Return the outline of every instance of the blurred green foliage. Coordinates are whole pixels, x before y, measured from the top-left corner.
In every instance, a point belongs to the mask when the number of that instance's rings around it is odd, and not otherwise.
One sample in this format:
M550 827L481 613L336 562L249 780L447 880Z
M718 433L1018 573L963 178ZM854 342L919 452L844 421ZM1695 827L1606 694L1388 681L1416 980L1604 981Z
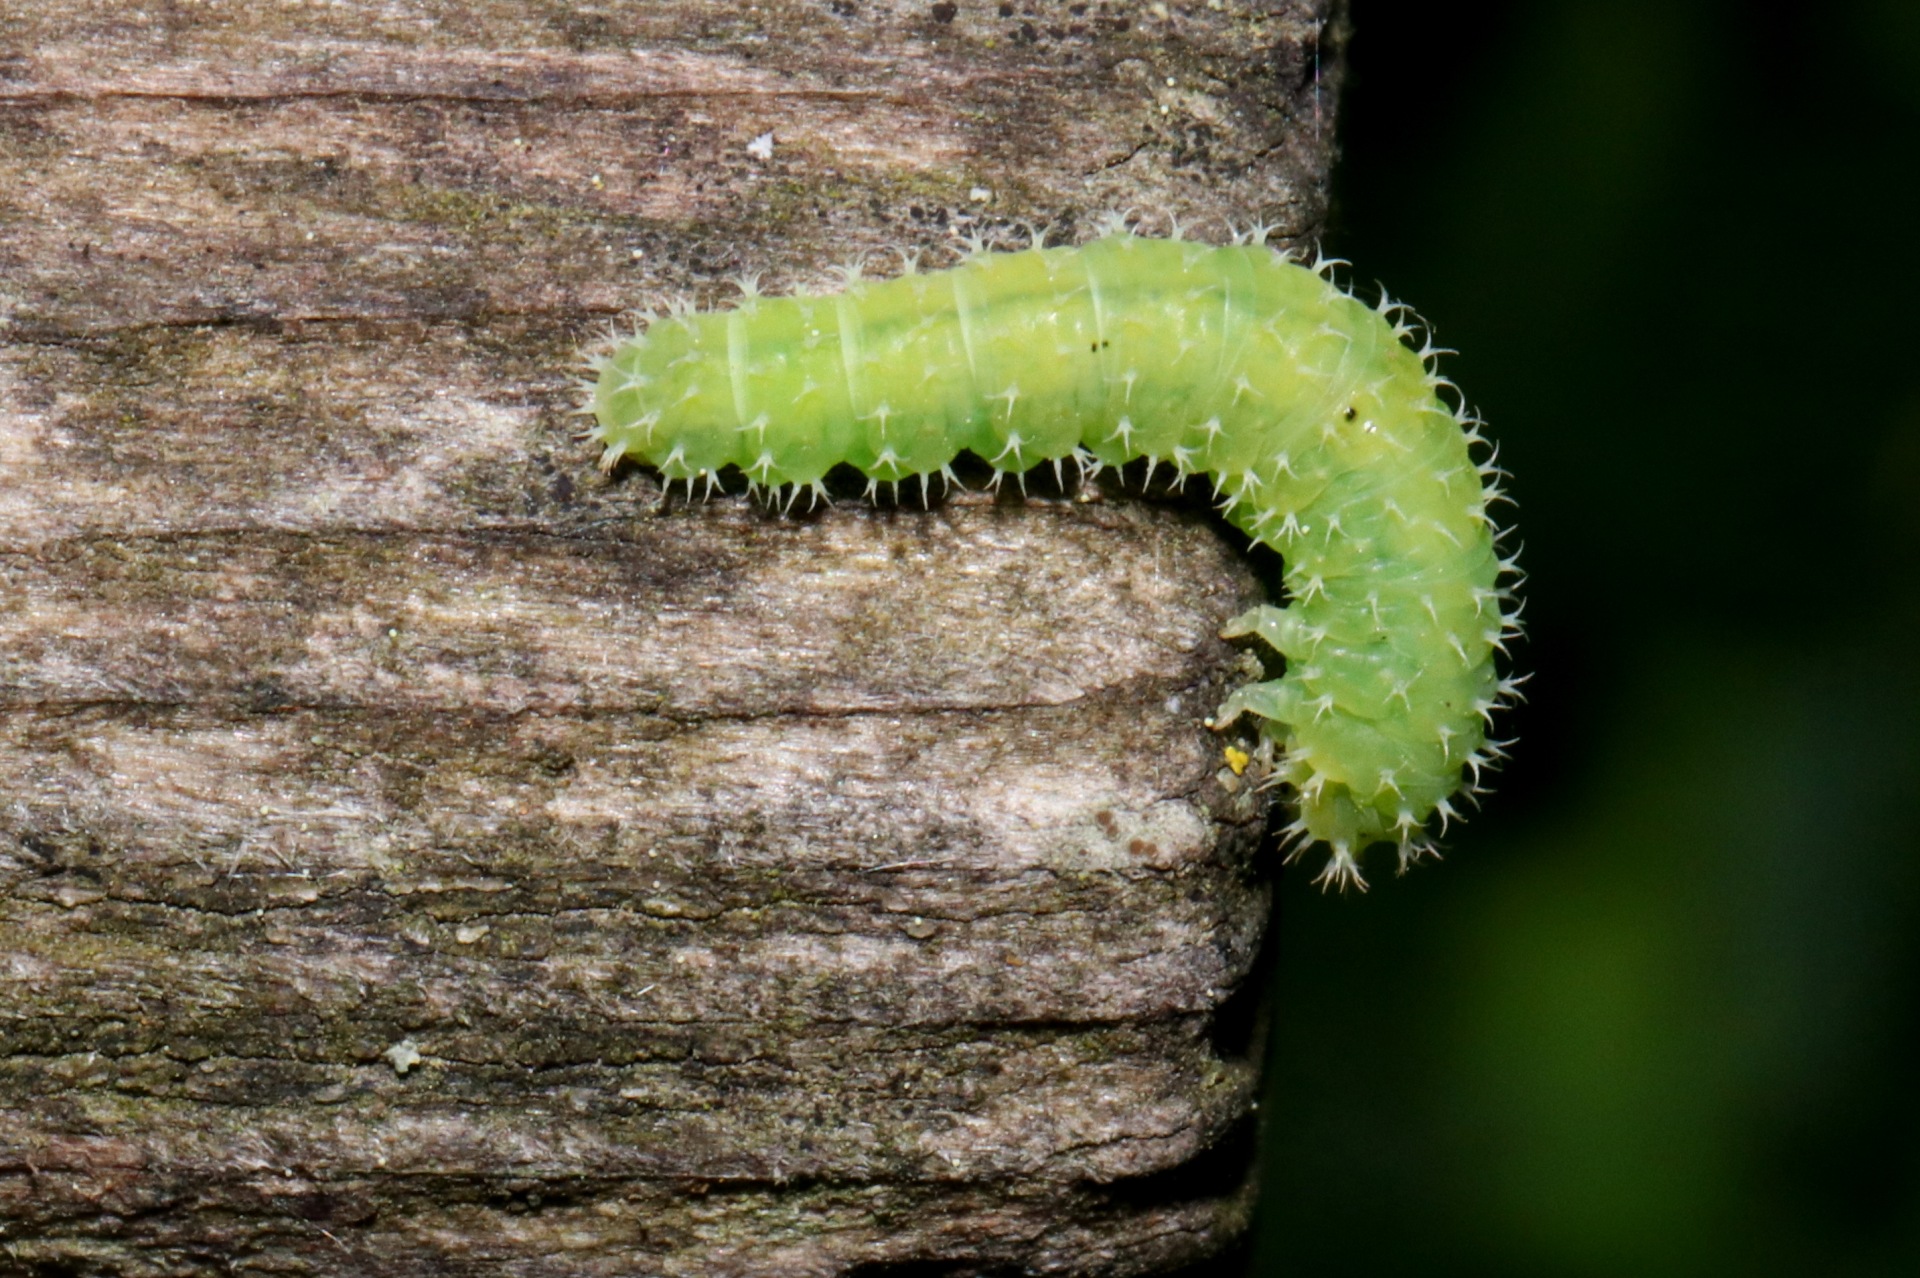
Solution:
M1453 834L1446 862L1377 883L1367 898L1322 898L1296 870L1281 890L1256 1273L1282 1275L1920 1275L1920 483L1920 96L1920 2L1865 0L1785 10L1703 0L1460 4L1357 0L1331 248L1417 306L1459 356L1446 365L1502 441L1526 552L1531 701L1509 723L1521 740L1484 814Z

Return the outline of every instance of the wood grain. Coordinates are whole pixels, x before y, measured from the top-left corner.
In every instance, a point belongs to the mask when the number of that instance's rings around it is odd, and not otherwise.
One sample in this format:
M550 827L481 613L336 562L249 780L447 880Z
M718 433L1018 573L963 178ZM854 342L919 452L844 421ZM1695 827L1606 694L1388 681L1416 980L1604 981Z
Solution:
M720 297L733 270L799 285L846 259L1052 223L1062 236L1125 207L1214 230L1262 219L1301 239L1322 220L1341 27L1328 4L761 4L0 5L0 1274L824 1274L1161 1273L1217 1253L1245 1224L1255 1067L1252 974L1268 908L1263 806L1201 723L1246 658L1217 640L1220 623L1260 595L1251 568L1197 501L1146 500L1112 485L780 518L729 496L690 504L638 470L602 476L576 433L573 352L602 323L651 293Z

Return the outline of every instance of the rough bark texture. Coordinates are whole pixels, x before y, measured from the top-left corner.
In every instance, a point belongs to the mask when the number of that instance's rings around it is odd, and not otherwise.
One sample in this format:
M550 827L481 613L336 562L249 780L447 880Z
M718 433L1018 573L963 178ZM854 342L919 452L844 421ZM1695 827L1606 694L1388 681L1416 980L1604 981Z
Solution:
M601 477L568 418L575 344L650 290L716 295L725 272L760 271L774 287L882 247L945 251L956 236L1131 208L1216 230L1227 217L1307 237L1321 219L1338 41L1325 4L514 3L210 6L0 5L0 1273L150 1275L249 1270L325 1275L1155 1273L1215 1253L1245 1221L1252 1068L1244 991L1269 899L1254 859L1264 812L1202 725L1240 659L1214 635L1257 592L1250 569L1202 510L1103 491L778 519L731 498L688 506L638 471Z

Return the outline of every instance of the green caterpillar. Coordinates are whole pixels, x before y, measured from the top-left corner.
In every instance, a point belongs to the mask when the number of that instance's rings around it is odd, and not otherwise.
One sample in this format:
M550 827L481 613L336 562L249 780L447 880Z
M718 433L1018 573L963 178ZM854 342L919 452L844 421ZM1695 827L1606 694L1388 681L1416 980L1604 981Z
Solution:
M1472 457L1480 422L1441 401L1431 345L1415 351L1401 306L1368 307L1312 269L1265 248L1261 234L1227 247L1141 237L1119 228L1078 247L975 253L956 268L871 282L852 274L838 294L764 298L748 283L734 311L643 316L645 326L593 359L592 411L605 467L631 455L689 486L734 466L753 487L824 496L823 477L844 462L877 484L942 475L964 449L1006 474L1071 458L1092 469L1142 458L1210 476L1226 519L1284 557L1287 607L1260 606L1233 620L1226 636L1255 636L1286 657L1285 675L1234 690L1211 723L1219 728L1249 714L1278 755L1270 778L1291 785L1299 809L1286 834L1297 846L1324 841L1332 856L1317 882L1364 887L1357 856L1376 841L1397 844L1401 869L1433 848L1424 825L1457 816L1450 798L1504 753L1487 735L1492 712L1519 682L1498 676L1492 654L1517 626L1489 509L1501 471Z

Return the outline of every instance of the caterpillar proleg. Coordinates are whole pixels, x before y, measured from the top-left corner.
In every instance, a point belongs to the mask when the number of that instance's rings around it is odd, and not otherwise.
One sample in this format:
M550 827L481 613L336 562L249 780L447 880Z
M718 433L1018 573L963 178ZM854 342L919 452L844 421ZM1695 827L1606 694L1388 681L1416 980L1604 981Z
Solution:
M1493 654L1518 624L1488 504L1499 497L1497 466L1474 458L1480 422L1444 400L1430 341L1416 350L1404 307L1365 304L1311 268L1252 241L1223 246L1137 236L1123 228L1076 247L976 252L958 267L879 281L852 278L835 294L764 298L750 287L735 310L644 316L644 325L594 358L591 408L606 467L629 455L690 486L734 466L757 488L819 491L829 469L850 463L877 485L942 474L963 450L1010 474L1064 459L1112 467L1140 458L1210 477L1226 519L1283 557L1287 605L1257 607L1232 621L1225 634L1253 637L1286 658L1283 675L1235 689L1211 722L1220 728L1248 715L1275 751L1273 778L1292 787L1294 850L1320 841L1332 855L1318 882L1365 887L1357 858L1372 843L1395 844L1401 868L1433 849L1426 825L1458 816L1451 801L1503 753L1487 735L1493 713L1519 681L1498 675Z

